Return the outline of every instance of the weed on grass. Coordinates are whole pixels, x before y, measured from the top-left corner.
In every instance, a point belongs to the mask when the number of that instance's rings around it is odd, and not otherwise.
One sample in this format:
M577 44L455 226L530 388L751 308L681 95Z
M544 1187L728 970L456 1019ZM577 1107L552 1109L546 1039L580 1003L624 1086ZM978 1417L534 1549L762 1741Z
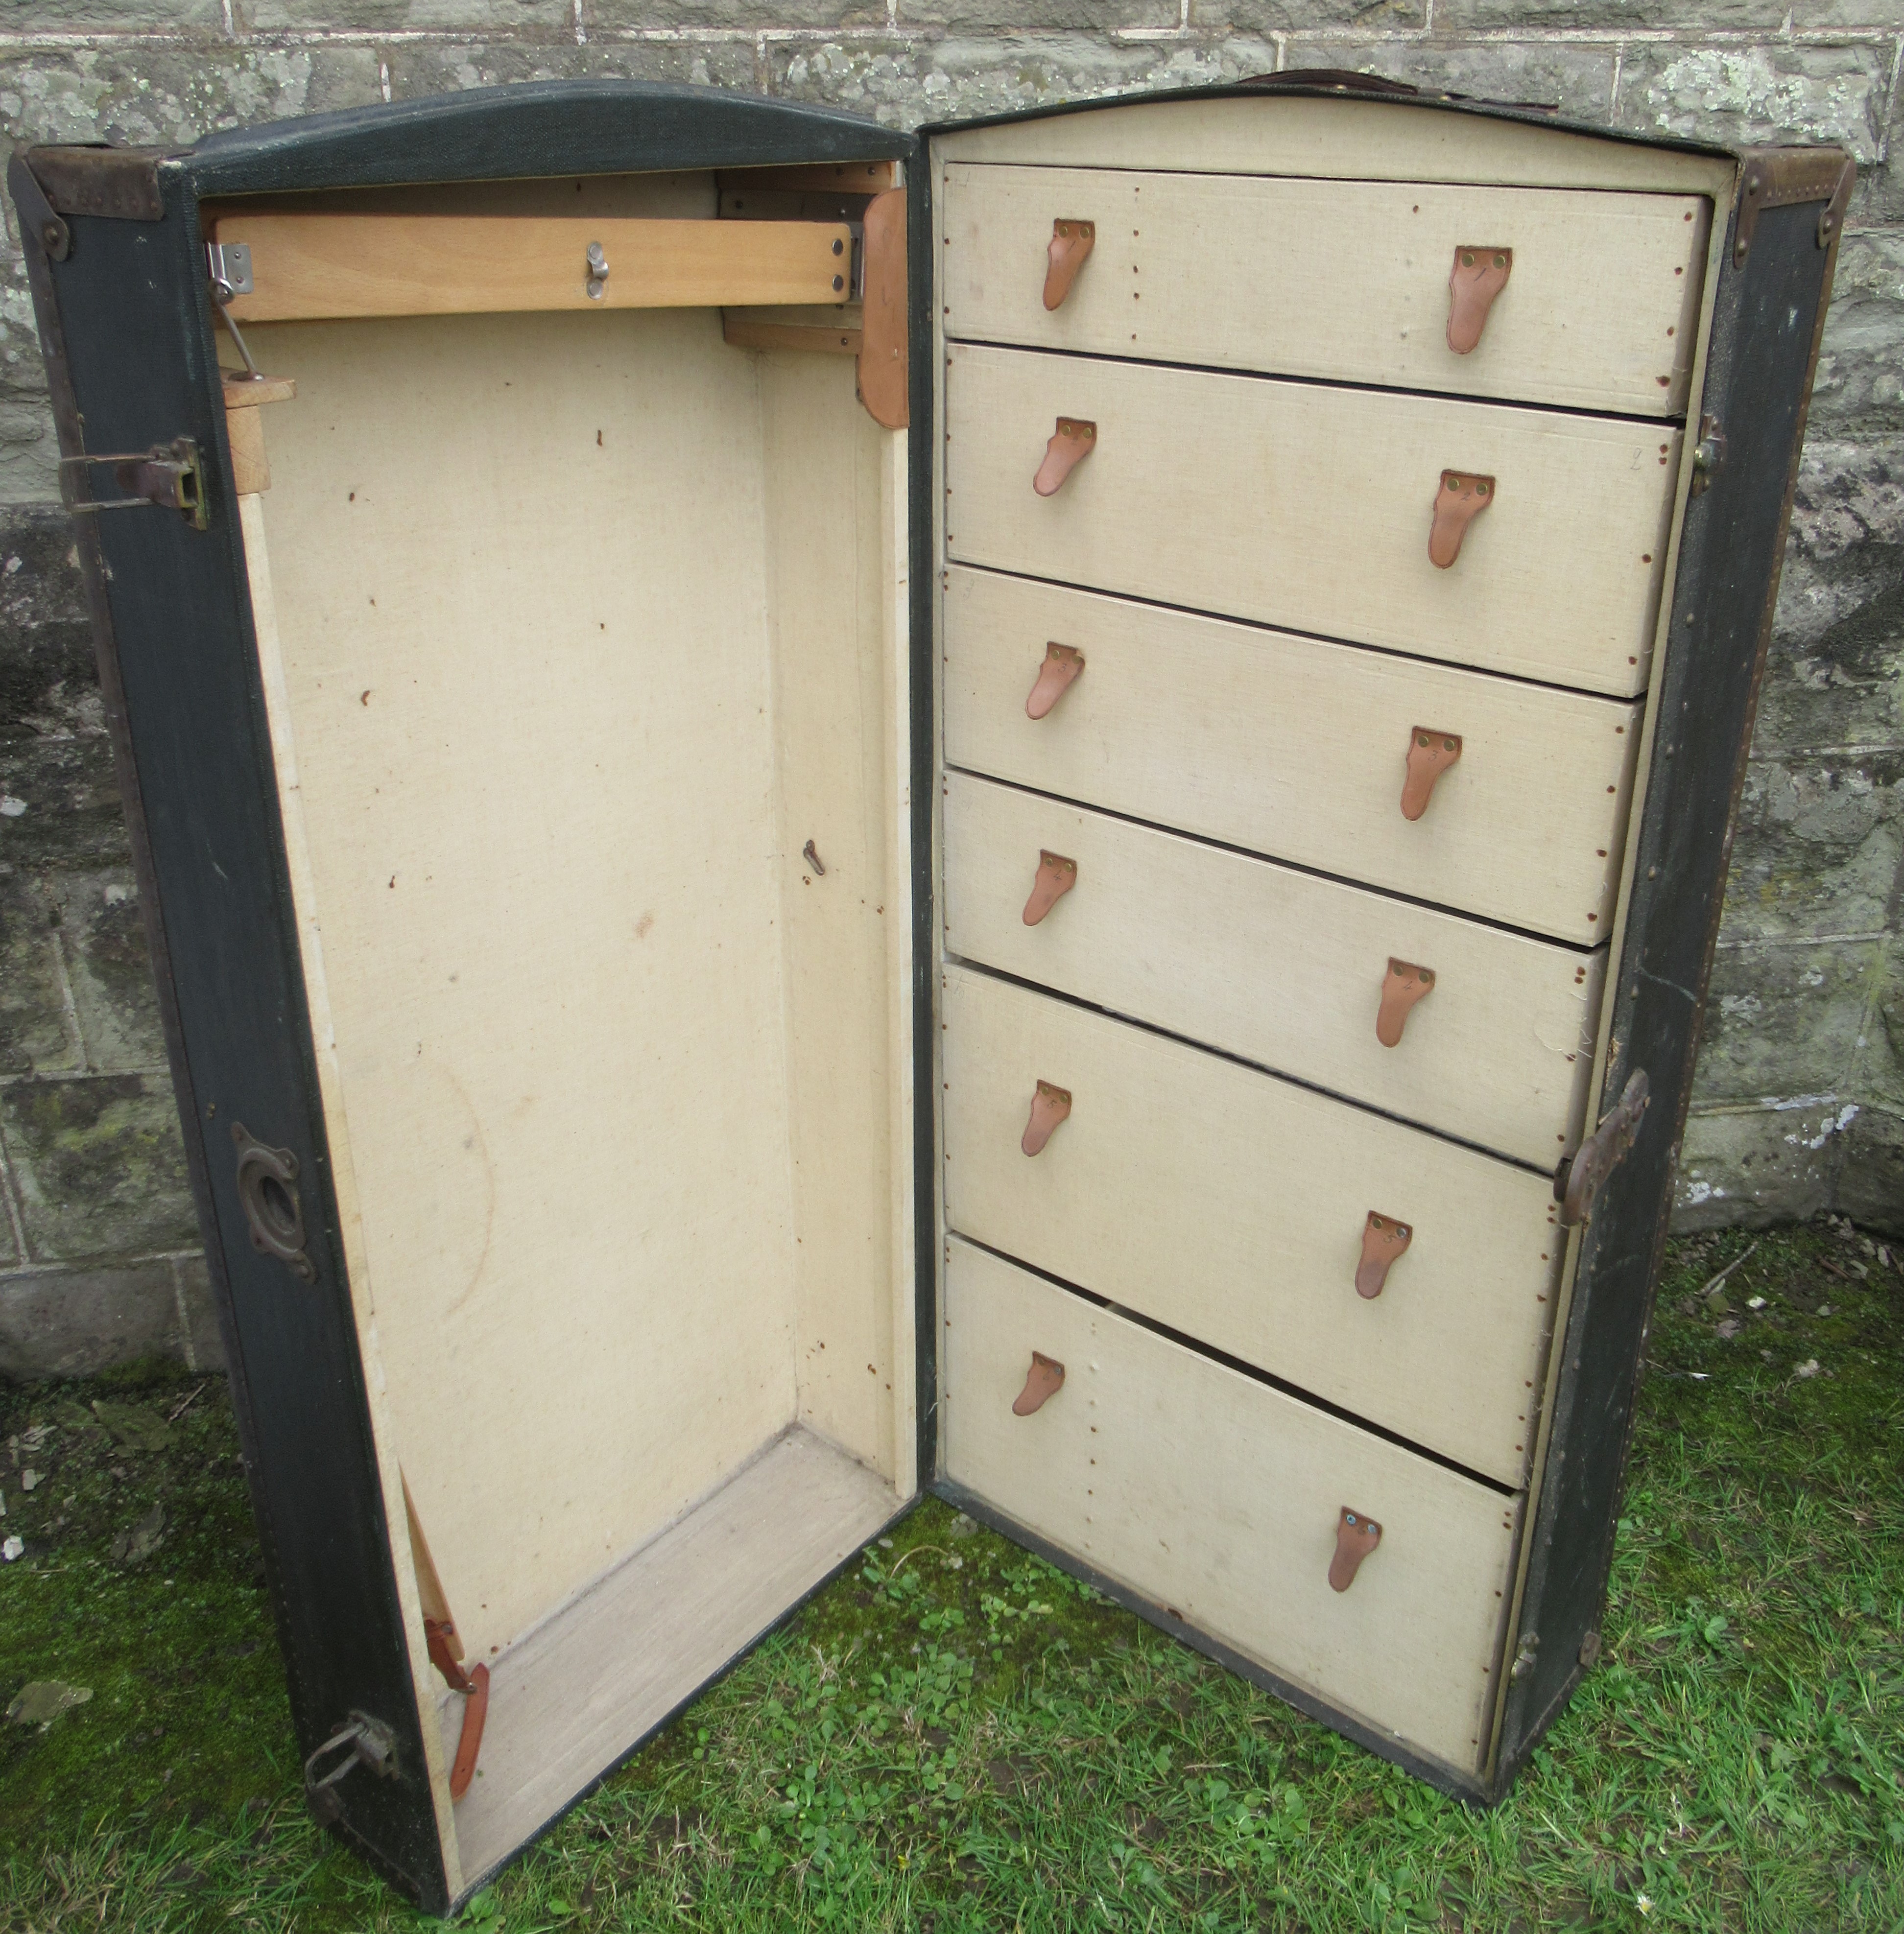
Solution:
M1446 1799L1176 1644L1049 1566L935 1501L915 1511L468 1905L461 1923L485 1934L575 1929L1084 1929L1486 1930L1677 1929L1793 1934L1904 1926L1904 1257L1842 1224L1681 1240L1670 1249L1616 1553L1601 1658L1507 1801L1487 1812ZM89 1691L42 1720L0 1726L0 1930L282 1929L349 1934L430 1926L307 1821L230 1414L216 1384L133 1375L104 1384L0 1391L0 1530L25 1547L0 1573L0 1699L47 1684Z

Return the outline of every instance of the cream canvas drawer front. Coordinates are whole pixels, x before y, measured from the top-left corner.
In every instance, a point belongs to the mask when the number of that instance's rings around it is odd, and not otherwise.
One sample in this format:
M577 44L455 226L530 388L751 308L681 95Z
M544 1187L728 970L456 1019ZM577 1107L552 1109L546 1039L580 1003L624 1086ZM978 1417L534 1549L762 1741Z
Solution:
M955 1239L949 1243L945 1287L944 1456L947 1475L1037 1533L1294 1684L1349 1709L1386 1734L1454 1767L1472 1771L1484 1758L1520 1502L1300 1402ZM1379 1524L1381 1536L1342 1592L1328 1582L1344 1508ZM1029 1417L1013 1414L1035 1350L1065 1366L1063 1384Z
M944 978L944 1195L947 1226L1258 1367L1501 1483L1521 1483L1564 1240L1547 1178L1195 1049L967 969L952 967ZM1363 1296L1357 1282L1370 1216L1408 1230L1407 1244ZM1069 1111L1034 1158L1021 1143L1040 1081L1069 1096Z
M1680 436L1677 427L954 343L947 346L945 547L949 559L1625 697L1643 689L1661 583ZM1438 499L1448 474L1488 479L1488 508L1471 518L1453 564L1439 568L1428 550ZM1062 418L1095 426L1089 453L1049 496L1032 487Z
M1499 398L1653 417L1683 412L1693 355L1710 204L1698 196L953 164L945 171L941 225L945 333L957 338ZM1451 279L1464 252L1484 273L1511 249L1506 280L1486 311L1478 341L1464 354L1450 347ZM1094 224L1093 246L1054 310L1045 307L1049 254L1057 222Z
M944 920L947 953L1065 993L1550 1170L1579 1127L1589 1074L1603 954L1583 953L954 773L944 787ZM1375 1032L1391 960L1433 975L1433 987L1407 1011L1398 1044L1384 1047ZM1035 925L1023 918L1047 853L1075 866L1074 884Z
M1000 574L956 568L945 590L944 745L947 762L1591 947L1610 931L1638 733L1639 706L1239 625ZM1405 818L1402 800L1411 739L1426 728L1442 752L1450 734L1460 738L1460 758L1439 772L1419 818ZM1082 654L1085 666L1041 718L1029 717L1026 702L1053 643Z

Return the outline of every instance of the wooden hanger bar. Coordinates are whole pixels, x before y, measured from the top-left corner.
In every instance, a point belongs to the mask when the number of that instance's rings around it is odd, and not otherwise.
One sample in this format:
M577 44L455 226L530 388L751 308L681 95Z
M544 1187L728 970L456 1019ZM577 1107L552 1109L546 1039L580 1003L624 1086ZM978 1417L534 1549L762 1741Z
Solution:
M845 303L851 291L852 235L845 223L493 216L256 213L220 218L213 239L221 245L243 244L250 248L252 289L232 298L229 312L240 322L551 310ZM607 273L592 276L590 244L595 244Z

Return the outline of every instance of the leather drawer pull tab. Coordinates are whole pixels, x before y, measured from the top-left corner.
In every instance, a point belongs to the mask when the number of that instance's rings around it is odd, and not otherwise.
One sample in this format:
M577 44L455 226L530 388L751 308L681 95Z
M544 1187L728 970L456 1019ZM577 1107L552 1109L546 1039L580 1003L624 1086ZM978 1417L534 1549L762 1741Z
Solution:
M1354 1285L1357 1294L1364 1300L1374 1300L1381 1294L1389 1268L1408 1250L1412 1239L1412 1226L1370 1211L1365 1222L1360 1261L1355 1273Z
M1059 417L1044 458L1033 479L1034 490L1039 496L1050 498L1059 490L1071 473L1094 449L1097 432L1095 422Z
M1046 656L1026 703L1026 715L1035 721L1047 716L1084 668L1086 661L1082 652L1053 641L1048 643Z
M1065 1375L1065 1365L1035 1350L1032 1354L1032 1363L1023 1388L1011 1405L1014 1414L1026 1417L1034 1414L1062 1386Z
M1056 1129L1069 1115L1073 1104L1071 1092L1041 1080L1036 1084L1028 1121L1020 1141L1023 1152L1027 1157L1035 1157L1040 1153Z
M1432 563L1439 568L1449 569L1458 559L1468 526L1492 504L1496 494L1496 480L1493 477L1449 470L1443 472L1436 501L1428 550Z
M1400 1043L1410 1010L1433 990L1436 978L1431 970L1391 957L1387 963L1376 1024L1377 1038L1384 1047L1393 1047Z
M1078 872L1076 861L1041 849L1038 868L1032 891L1023 909L1023 921L1027 926L1039 924L1057 901L1075 885Z
M1048 249L1048 265L1043 296L1044 306L1048 312L1061 307L1095 244L1095 223L1059 218L1054 220L1052 239Z
M1450 350L1457 355L1468 355L1479 345L1493 302L1505 287L1511 272L1512 249L1469 246L1456 249L1449 285L1451 298L1446 337Z
M1460 737L1416 726L1411 732L1409 747L1406 757L1406 777L1400 798L1402 817L1411 822L1420 820L1426 811L1436 782L1442 773L1460 758L1463 742Z
M1327 1573L1330 1587L1339 1594L1349 1589L1363 1562L1377 1548L1382 1535L1381 1525L1344 1506L1341 1510L1337 1528L1336 1550Z

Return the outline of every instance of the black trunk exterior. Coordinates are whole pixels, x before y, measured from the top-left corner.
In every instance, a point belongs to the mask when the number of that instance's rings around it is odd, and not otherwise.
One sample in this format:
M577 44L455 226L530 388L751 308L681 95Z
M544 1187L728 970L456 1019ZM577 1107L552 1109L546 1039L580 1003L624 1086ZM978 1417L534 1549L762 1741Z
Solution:
M1724 250L1703 405L1724 438L1724 458L1686 511L1672 617L1672 643L1655 694L1653 757L1637 828L1634 882L1612 996L1612 1050L1599 1106L1610 1108L1634 1069L1647 1071L1652 1098L1636 1143L1606 1184L1583 1238L1565 1334L1519 1628L1519 1658L1505 1714L1495 1787L1504 1791L1600 1648L1598 1637L1631 1429L1729 861L1733 820L1750 746L1821 327L1835 264L1837 229L1821 244L1820 201L1764 209L1742 266Z

